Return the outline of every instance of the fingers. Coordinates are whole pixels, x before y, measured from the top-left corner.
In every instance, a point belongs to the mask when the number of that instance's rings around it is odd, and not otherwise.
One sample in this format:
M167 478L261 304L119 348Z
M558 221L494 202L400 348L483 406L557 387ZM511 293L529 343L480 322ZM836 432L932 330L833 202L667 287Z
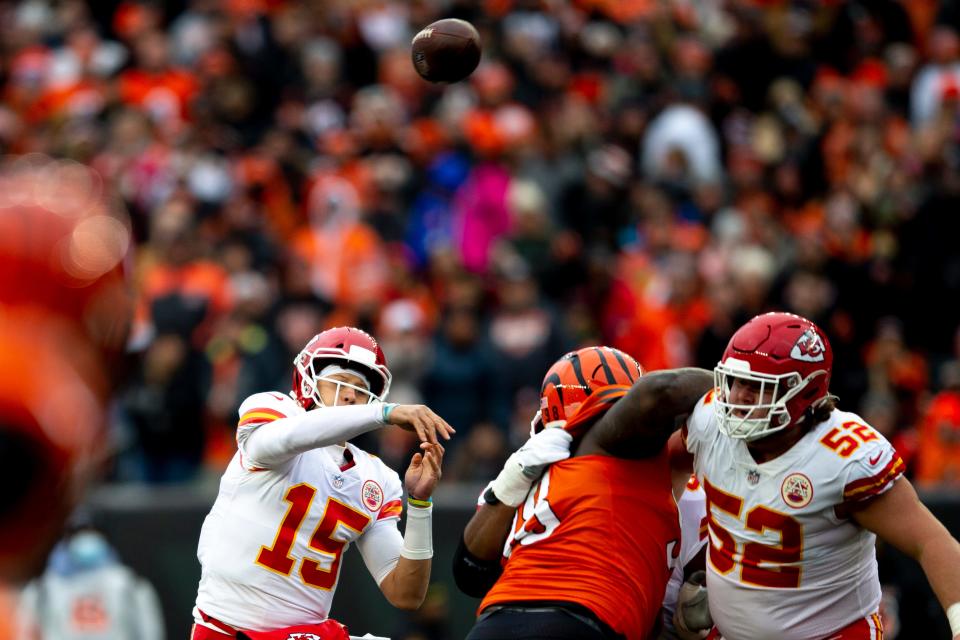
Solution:
M454 432L455 434L455 429L439 416L427 407L424 407L424 420L427 426L427 430L431 437L429 442L437 443L437 433L445 440L449 440Z
M411 460L410 467L417 467L423 463L424 455L418 452L414 454Z
M435 432L430 428L428 428L422 420L418 418L414 423L414 427L421 442L432 443L437 443Z
M443 454L443 448L439 445L432 445L426 452L423 457L424 463L427 468L429 473L438 479L442 476L441 467L441 462Z
M439 450L441 457L445 452L445 448L441 444L437 443L421 442L419 447L425 451L435 448Z
M431 444L425 453L425 458L429 458L431 461L435 461L438 466L441 463L445 450L443 446L439 444Z
M449 440L456 430L428 407L424 405L403 405L394 409L391 415L391 421L404 428L415 432L420 441L434 444L438 444L438 435L445 440Z
M427 407L424 406L422 415L418 417L416 428L421 440L433 444L438 444L438 435L445 440L449 440L455 431L448 423Z
M450 440L452 434L456 433L456 430L444 420L437 415L433 413L437 430L445 440Z

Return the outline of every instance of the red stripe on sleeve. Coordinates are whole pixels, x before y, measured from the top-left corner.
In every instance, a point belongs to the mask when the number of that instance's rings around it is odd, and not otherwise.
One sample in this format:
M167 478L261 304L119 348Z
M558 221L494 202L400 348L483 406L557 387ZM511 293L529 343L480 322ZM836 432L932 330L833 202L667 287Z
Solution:
M390 501L383 505L377 517L377 521L383 519L390 517L399 517L402 513L402 501L398 499L399 500Z
M890 461L880 472L870 477L851 482L844 487L844 500L861 500L881 493L885 487L905 472L905 465L901 457L895 451Z
M245 412L240 418L238 426L243 426L249 424L270 422L277 419L281 419L287 416L283 413L274 409L264 408L257 408Z

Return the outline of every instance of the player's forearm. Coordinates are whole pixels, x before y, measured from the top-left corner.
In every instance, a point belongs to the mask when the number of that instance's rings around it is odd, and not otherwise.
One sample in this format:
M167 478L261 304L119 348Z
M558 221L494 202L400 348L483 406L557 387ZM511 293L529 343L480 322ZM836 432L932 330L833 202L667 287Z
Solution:
M380 585L382 591L389 602L395 607L405 610L414 610L419 608L425 598L431 574L432 559L416 560L401 556L397 564Z
M677 429L698 401L713 385L713 373L695 367L651 372L638 380L629 391L593 428L584 438L604 451L628 458L641 458L653 455L660 451L673 431Z
M463 538L466 549L474 556L483 560L492 561L500 559L505 541L509 531L516 509L502 504L493 505L485 504L475 513L465 528Z
M423 601L429 584L433 552L432 543L432 506L418 506L409 501L406 516L406 526L399 558L396 565L381 583L380 588L392 605L400 609L411 610L419 608Z
M960 563L960 545L939 522L937 525L940 530L932 539L924 544L917 559L924 571L931 587L945 610L952 605L960 602L960 574L956 570Z
M280 464L305 451L346 441L361 434L383 426L383 407L379 402L361 405L328 407L281 419L258 427L243 441L243 451L251 463L261 467Z

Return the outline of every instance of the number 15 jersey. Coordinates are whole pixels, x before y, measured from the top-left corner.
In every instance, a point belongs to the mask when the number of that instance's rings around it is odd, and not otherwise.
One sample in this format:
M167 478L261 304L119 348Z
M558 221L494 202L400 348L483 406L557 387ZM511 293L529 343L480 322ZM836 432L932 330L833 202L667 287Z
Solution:
M719 430L710 392L698 403L683 432L687 448L694 456L694 469L706 492L709 537L708 584L711 613L724 638L731 640L815 640L876 612L881 598L875 553L875 535L842 515L848 508L888 490L904 471L904 463L888 441L854 414L835 409L827 420L815 426L785 454L759 465L754 461L744 441L728 437Z
M244 442L249 433L263 424L304 412L292 399L277 393L258 393L241 404L238 431L238 450L223 476L217 500L203 524L198 549L202 570L196 608L217 620L243 630L262 631L323 621L328 616L339 575L342 555L352 542L363 545L361 538L375 527L385 526L395 528L402 511L402 488L398 475L377 458L352 445L323 447L301 453L277 468L257 469L244 455ZM196 610L195 621L202 623Z

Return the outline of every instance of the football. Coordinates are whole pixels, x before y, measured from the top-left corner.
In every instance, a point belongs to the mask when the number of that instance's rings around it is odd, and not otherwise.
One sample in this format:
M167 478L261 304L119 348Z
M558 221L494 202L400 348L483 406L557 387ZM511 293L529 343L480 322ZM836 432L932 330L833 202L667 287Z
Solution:
M416 34L412 41L411 53L413 65L419 75L429 82L453 83L462 80L471 74L478 65L481 55L481 43L479 33L473 25L463 20L450 18L435 21Z

